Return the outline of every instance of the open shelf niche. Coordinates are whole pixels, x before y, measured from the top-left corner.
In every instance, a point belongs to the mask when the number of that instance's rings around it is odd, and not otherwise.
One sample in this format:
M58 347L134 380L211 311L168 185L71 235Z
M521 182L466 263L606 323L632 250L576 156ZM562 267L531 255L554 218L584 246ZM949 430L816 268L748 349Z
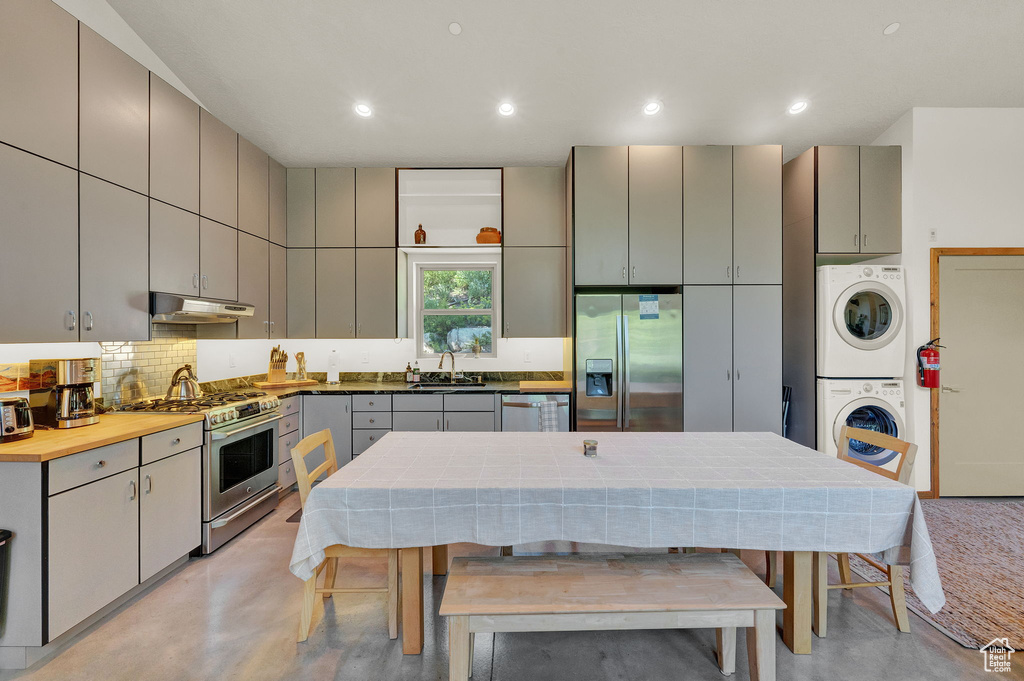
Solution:
M476 237L482 227L493 227L500 230L502 209L501 188L502 184L501 169L453 169L403 170L399 171L398 184L399 244L404 250L427 247L497 248L499 244L476 244ZM416 246L414 233L421 223L427 234L426 244Z

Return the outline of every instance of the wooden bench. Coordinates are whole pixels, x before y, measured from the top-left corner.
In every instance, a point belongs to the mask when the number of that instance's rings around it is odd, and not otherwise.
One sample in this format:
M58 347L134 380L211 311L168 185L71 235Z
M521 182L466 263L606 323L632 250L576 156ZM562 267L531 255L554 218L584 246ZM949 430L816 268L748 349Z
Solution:
M472 673L473 638L476 633L693 628L716 628L718 661L724 675L735 671L736 627L747 627L747 646L751 679L761 681L775 680L776 611L787 606L733 554L603 554L564 556L457 558L452 562L439 613L449 619L450 681L466 681Z

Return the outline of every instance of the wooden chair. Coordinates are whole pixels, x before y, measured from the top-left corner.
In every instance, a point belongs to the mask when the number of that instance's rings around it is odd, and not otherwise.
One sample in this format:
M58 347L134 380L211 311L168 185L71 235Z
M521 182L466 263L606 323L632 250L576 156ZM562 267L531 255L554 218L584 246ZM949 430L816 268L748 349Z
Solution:
M298 636L299 643L305 641L323 613L323 601L336 593L388 593L388 629L390 639L396 639L398 634L398 549L358 549L340 545L334 545L326 548L325 559L317 568L313 577L305 582ZM305 509L307 499L314 482L324 473L330 475L338 471L336 455L330 430L326 429L305 437L291 450L292 460L296 473L301 507ZM338 557L369 556L378 556L387 553L388 571L388 581L386 587L352 588L337 588ZM322 446L326 460L310 472L304 458ZM317 587L316 583L321 571L325 572L324 587ZM322 594L322 598L317 598L317 594Z
M903 566L884 565L865 555L856 554L863 560L887 576L887 580L871 582L853 582L848 553L836 554L840 575L840 583L829 584L827 580L828 553L815 553L813 575L814 609L813 630L820 637L825 637L827 625L827 596L829 590L882 586L888 586L894 619L898 630L907 634L910 630L905 598ZM904 484L909 484L917 451L917 445L877 432L845 426L840 431L838 458ZM849 456L850 439L884 448L898 453L900 457L895 472Z

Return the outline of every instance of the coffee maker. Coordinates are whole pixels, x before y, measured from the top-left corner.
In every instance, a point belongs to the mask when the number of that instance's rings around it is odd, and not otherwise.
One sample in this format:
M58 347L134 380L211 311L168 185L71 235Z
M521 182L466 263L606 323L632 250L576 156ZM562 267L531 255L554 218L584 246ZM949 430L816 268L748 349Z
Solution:
M36 426L45 426L62 429L84 426L97 423L100 419L96 413L93 390L93 383L100 380L100 358L82 358L80 359L29 360L30 381L35 385L30 390L29 400Z

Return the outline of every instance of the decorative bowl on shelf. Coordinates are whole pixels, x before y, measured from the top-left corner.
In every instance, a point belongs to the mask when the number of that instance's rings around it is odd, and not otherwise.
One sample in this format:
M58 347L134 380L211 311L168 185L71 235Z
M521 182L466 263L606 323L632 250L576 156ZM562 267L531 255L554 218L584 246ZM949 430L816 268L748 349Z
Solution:
M476 242L479 244L501 244L501 232L495 228L491 227L482 227L476 238Z

